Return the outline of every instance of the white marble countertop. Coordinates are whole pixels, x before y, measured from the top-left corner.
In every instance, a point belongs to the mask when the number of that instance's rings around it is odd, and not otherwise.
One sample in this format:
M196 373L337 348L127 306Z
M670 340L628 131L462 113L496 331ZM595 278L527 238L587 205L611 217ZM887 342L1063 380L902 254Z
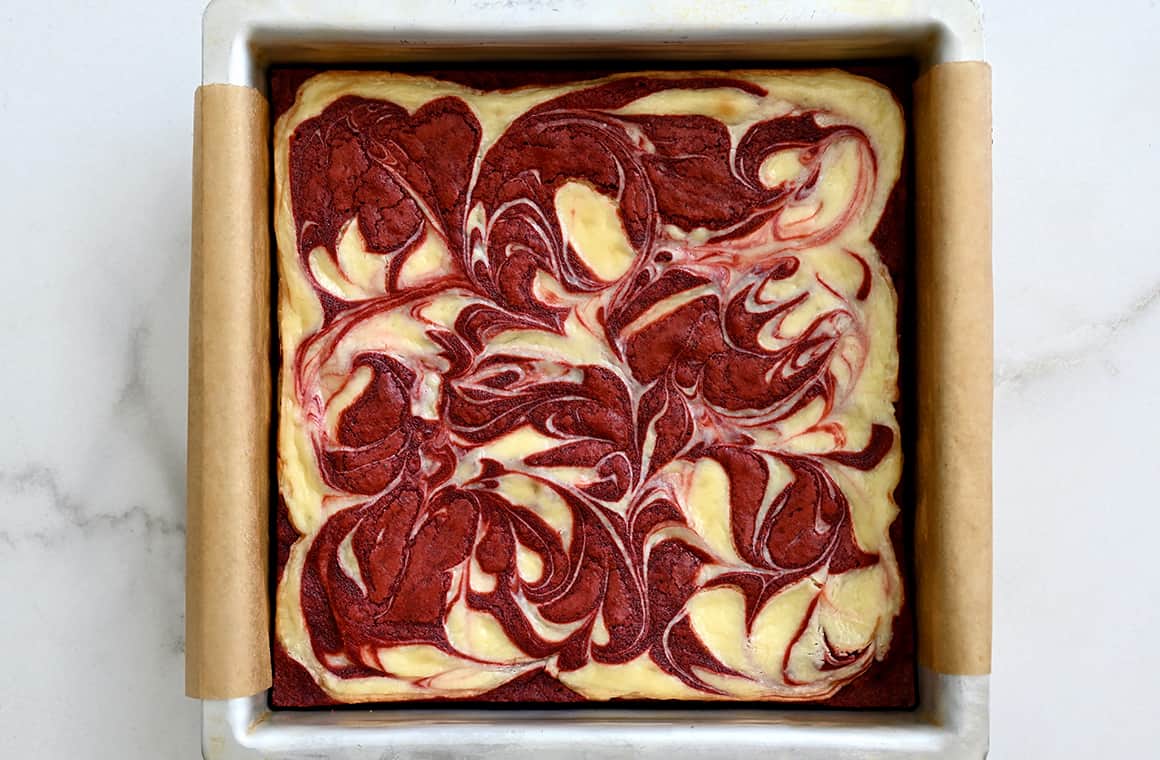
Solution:
M0 384L4 396L0 464L0 754L15 758L192 758L198 756L198 704L182 696L183 524L192 93L199 80L200 0L111 0L105 3L9 3L0 14L0 248L5 274L0 280L0 343L8 360ZM989 60L994 64L996 352L995 534L996 574L992 757L1139 757L1154 752L1155 684L1160 678L1157 538L1160 533L1153 432L1160 426L1160 131L1160 5L1157 0L993 2L984 5Z

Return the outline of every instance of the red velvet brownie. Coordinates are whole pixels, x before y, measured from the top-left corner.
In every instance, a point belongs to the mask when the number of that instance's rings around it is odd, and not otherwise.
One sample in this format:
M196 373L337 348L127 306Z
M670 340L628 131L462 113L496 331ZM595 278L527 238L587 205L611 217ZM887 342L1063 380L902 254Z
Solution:
M307 80L276 125L274 142L281 357L277 466L282 553L276 597L275 704L299 705L437 698L538 701L644 699L826 701L887 658L904 595L896 548L899 473L897 296L874 235L900 173L904 135L901 110L886 87L844 72L656 72L509 90L478 90L444 80L376 72L325 73ZM897 706L910 697L869 689L859 694L860 705Z

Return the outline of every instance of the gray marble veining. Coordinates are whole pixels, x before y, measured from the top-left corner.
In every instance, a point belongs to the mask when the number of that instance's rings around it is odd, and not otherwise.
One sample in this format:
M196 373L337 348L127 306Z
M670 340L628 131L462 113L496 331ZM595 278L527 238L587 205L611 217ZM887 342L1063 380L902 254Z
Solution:
M198 83L202 0L111 0L105 3L15 3L0 11L0 361L0 755L14 758L151 760L198 757L198 703L183 697L183 552L187 305L193 91ZM1155 605L1156 430L1160 429L1160 254L1156 246L1160 167L1160 104L1151 94L1160 89L1160 7L1152 0L1116 3L1059 2L985 3L988 50L994 67L996 360L995 523L996 564L992 758L1145 757L1152 746L1160 605ZM698 0L666 0L696 12Z

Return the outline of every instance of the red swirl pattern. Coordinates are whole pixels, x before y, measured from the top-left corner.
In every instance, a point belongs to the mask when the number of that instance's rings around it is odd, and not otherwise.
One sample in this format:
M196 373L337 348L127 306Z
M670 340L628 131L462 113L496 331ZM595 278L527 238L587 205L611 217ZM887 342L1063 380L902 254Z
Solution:
M881 192L877 148L865 130L823 111L787 105L739 127L708 115L652 113L641 105L657 94L729 92L759 102L773 101L767 89L745 78L626 76L567 90L530 107L492 134L468 98L441 94L412 109L386 98L341 95L295 126L288 140L285 182L294 233L293 259L321 311L286 361L282 425L296 428L322 493L317 518L297 520L299 560L290 569L301 613L279 610L279 636L306 632L314 676L331 684L393 679L397 686L331 695L340 700L479 695L539 668L561 679L586 667L642 663L679 683L684 696L735 697L730 684L753 680L778 699L824 698L885 653L881 636L852 651L823 639L812 655L819 678L794 672L789 655L826 595L815 592L776 673L742 667L707 644L689 612L693 596L726 587L743 597L746 633L776 596L802 584L888 563L887 582L898 584L893 559L858 543L850 485L897 453L894 418L865 421L865 434L851 432L845 421L876 341L895 339L870 327L863 303L891 287L871 246L851 246L844 233L868 215ZM613 276L597 264L561 199L577 189L584 198L607 198L631 256ZM696 479L709 470L724 478L724 541L709 538L692 505ZM860 276L846 287L828 281L818 254L843 257ZM389 654L418 648L448 665L413 672ZM348 235L378 269L361 280L341 251ZM297 460L281 445L282 496L299 498L285 471ZM793 156L791 175L771 176L768 160ZM840 163L842 192L821 193ZM657 696L630 683L614 695ZM430 254L439 266L408 268Z

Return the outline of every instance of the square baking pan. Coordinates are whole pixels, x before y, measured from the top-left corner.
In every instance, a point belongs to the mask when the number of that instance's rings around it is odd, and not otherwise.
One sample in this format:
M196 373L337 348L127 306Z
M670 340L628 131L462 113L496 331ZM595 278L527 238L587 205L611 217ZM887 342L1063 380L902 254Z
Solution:
M191 280L189 508L187 555L187 692L202 700L203 755L208 758L630 758L981 758L987 753L990 644L990 476L991 358L989 70L983 60L980 12L972 0L902 0L871 8L857 0L753 2L734 0L635 3L623 0L558 5L544 0L353 0L216 0L204 13L203 86L198 92L195 137L194 248ZM661 62L724 69L734 60L772 68L791 62L867 62L903 57L915 60L921 73L915 89L917 432L913 466L917 492L915 547L919 707L910 711L787 708L771 705L620 707L384 707L274 711L268 705L270 658L269 539L271 322L267 70L277 64L330 66L556 60Z

